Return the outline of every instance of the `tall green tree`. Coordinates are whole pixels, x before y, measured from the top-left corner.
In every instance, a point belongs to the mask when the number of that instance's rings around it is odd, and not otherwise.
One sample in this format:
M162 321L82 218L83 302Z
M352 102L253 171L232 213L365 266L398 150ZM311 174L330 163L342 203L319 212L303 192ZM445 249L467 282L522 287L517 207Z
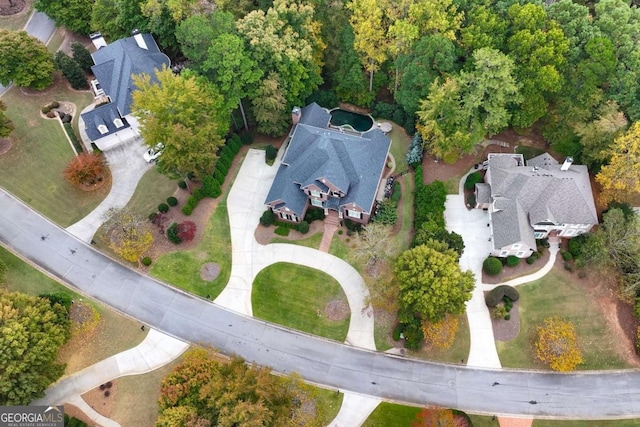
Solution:
M54 61L58 69L60 70L71 85L73 89L88 89L88 84L84 73L78 63L62 51L58 51L54 57Z
M76 63L86 72L90 72L94 62L90 52L82 43L76 41L71 44L73 58Z
M0 137L4 138L8 137L15 127L12 121L6 116L5 112L7 108L6 104L0 99Z
M548 18L544 9L540 6L532 4L519 5L514 3L508 10L510 28L507 43L508 53L516 65L515 75L522 88L523 101L513 114L512 123L515 127L526 128L532 125L546 113L550 95L558 92L563 88L564 80L562 72L569 43L558 23Z
M98 31L109 41L113 41L130 36L133 29L137 29L142 32L150 32L150 26L149 18L143 15L141 8L144 0L96 0L91 12L91 30Z
M446 248L446 244L432 241L430 245L417 246L402 253L396 261L394 269L396 277L400 284L400 304L405 310L418 314L422 319L431 322L437 322L443 319L446 314L459 314L464 312L466 302L471 299L471 293L475 284L474 274L469 271L462 272L457 262L457 253L450 249L442 250L442 244Z
M595 118L587 121L578 123L573 126L576 133L580 138L581 149L580 156L580 161L584 164L588 166L590 170L598 170L600 166L609 160L610 152L611 147L615 139L621 135L627 127L628 121L624 114L619 109L618 104L614 101L609 101L598 108Z
M52 55L47 49L45 45L37 39L29 35L24 31L18 31L0 30L0 83L6 86L12 81L17 86L41 90L45 89L53 83L53 74L55 67Z
M60 304L51 304L48 300L16 292L11 293L0 289L0 349L0 405L27 405L33 400L43 396L46 388L62 376L65 366L57 362L58 350L70 337L70 324L67 310Z
M388 43L387 32L388 27L384 24L384 10L380 0L352 0L347 6L352 12L350 22L355 36L354 41L354 48L360 58L362 64L369 73L369 91L371 92L373 88L373 74L378 71L383 62L387 59L387 45Z
M148 74L134 76L134 83L137 89L133 93L132 113L141 121L140 133L146 143L151 147L159 143L164 144L163 152L158 162L158 168L161 173L171 176L186 177L190 172L200 177L213 173L217 158L217 151L224 143L222 136L229 130L229 120L223 109L224 102L222 97L210 83L188 71L176 76L169 68L156 72L154 81Z
M55 0L36 0L33 5L36 9L45 13L55 21L58 26L63 26L72 31L82 34L88 34L90 31L90 17L94 0L67 0L63 2Z
M505 42L505 36L507 29L507 21L497 13L487 6L482 4L473 7L466 15L466 22L461 31L461 44L469 54L479 48L487 47L502 50Z
M176 36L182 52L190 60L190 67L199 71L203 62L205 61L208 55L208 50L213 40L222 35L235 32L235 23L232 13L217 11L207 16L201 15L194 15L183 21L179 25L176 29Z
M422 38L414 44L412 49L407 53L399 56L397 60L397 66L401 75L399 88L394 92L394 98L408 114L414 114L419 108L420 100L426 98L429 92L429 88L435 79L455 71L457 59L456 47L452 41L439 35L430 35Z

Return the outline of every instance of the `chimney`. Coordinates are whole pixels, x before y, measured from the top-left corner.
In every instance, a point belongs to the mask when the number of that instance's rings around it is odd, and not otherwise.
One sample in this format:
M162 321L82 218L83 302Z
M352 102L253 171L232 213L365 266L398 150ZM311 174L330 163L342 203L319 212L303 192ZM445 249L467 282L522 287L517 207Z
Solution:
M144 40L143 36L139 31L138 29L133 29L132 34L138 46L143 49L148 50L148 46Z
M98 32L90 34L90 38L96 49L107 46L107 44L100 32Z
M569 170L573 162L573 158L568 156L561 167L561 171L565 171Z
M293 108L292 113L292 121L293 125L295 125L300 122L299 121L301 117L301 109L297 106Z

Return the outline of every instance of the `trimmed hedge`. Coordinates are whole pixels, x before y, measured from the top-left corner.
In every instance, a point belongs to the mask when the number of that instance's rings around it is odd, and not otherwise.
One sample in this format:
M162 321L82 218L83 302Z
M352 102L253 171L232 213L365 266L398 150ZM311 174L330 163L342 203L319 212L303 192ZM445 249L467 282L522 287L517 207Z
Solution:
M265 155L266 161L274 161L277 155L277 149L271 144L266 147L265 151Z
M178 201L176 197L171 196L169 197L168 197L166 201L168 205L172 207L177 205L178 203Z
M506 261L506 265L509 267L514 267L518 265L519 265L520 260L521 259L515 256L511 255L507 257Z
M260 223L264 226L268 226L272 225L275 221L276 218L274 213L269 209L268 209L263 212L263 213L260 219Z
M290 228L279 225L274 231L275 234L285 237L289 235L290 231Z
M297 226L297 231L301 232L299 233L305 234L309 232L309 223L305 222L307 221L301 221Z
M497 275L501 272L502 268L502 262L498 258L494 257L488 257L483 263L483 271L489 275L493 276Z
M187 185L185 181L183 180L178 181L178 184L177 184L180 189L186 189L187 187Z
M499 303L506 297L512 302L518 301L519 297L518 291L513 287L505 285L500 285L495 288L488 293L485 298L485 302L488 307L495 307Z
M146 266L147 266L151 265L152 261L151 258L147 257L144 257L142 260L142 264Z
M183 214L189 216L192 214L193 210L193 206L189 204L185 204L182 208L181 210Z
M482 183L484 179L482 173L478 171L474 172L467 176L467 177L464 184L464 189L470 191L475 189L475 185L478 183Z
M169 210L169 205L165 203L162 203L158 205L158 211L162 213L167 213Z
M212 198L218 198L221 194L221 189L220 185L213 176L208 175L203 178L202 192L204 196Z

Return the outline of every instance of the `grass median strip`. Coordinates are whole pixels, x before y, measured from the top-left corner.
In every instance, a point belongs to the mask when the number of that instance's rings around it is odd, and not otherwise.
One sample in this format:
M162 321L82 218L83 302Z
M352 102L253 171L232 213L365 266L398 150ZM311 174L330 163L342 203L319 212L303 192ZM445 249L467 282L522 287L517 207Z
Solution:
M307 267L288 263L276 263L266 268L259 273L253 283L252 302L254 316L270 322L338 341L344 341L347 335L349 324L350 314L346 297L339 283L332 277L321 271Z

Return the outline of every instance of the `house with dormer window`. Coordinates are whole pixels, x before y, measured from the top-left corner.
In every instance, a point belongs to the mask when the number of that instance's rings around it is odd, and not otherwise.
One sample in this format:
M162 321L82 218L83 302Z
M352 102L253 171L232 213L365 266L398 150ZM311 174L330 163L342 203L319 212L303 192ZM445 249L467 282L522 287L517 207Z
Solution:
M91 67L96 79L91 82L94 99L95 108L81 115L87 135L95 145L103 151L137 136L138 121L131 115L132 93L135 88L132 77L141 73L149 74L154 80L155 71L170 66L170 60L159 48L151 34L143 34L135 30L131 36L108 44L99 33L92 34L91 38L97 50L92 56L95 65Z
M523 259L529 256L536 250L536 240L553 236L564 238L571 238L587 232L598 223L598 219L587 167L583 165L575 165L572 158L567 158L562 165L547 153L525 161L521 154L490 153L488 157L484 183L475 184L476 207L488 210L490 217L492 248L491 255L502 257L513 255Z
M332 211L341 219L347 218L358 223L367 223L374 212L377 195L383 180L383 175L391 142L383 132L376 128L364 133L349 133L330 127L331 116L328 111L317 104L313 103L305 107L294 111L294 125L278 170L264 204L276 214L279 220L297 223L303 220L306 210L311 206L323 209L326 216Z

